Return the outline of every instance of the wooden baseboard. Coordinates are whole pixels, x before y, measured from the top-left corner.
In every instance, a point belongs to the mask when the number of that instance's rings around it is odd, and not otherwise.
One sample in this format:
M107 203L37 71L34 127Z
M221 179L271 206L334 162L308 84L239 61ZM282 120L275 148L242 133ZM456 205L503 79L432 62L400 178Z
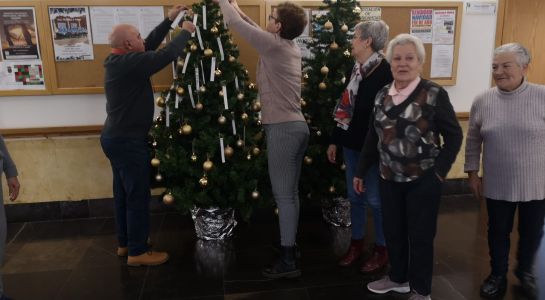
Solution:
M82 135L94 135L98 134L102 131L103 125L91 125L89 126L81 126L59 127L30 128L3 129L0 129L0 134L6 137L44 137L59 136Z

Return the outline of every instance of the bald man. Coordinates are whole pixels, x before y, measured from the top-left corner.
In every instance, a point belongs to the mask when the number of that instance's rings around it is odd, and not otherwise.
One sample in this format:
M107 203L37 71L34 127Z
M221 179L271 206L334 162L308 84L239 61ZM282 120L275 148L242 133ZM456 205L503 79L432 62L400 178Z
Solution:
M169 256L166 252L152 251L148 244L150 216L149 212L150 190L149 180L150 174L150 157L147 142L148 133L151 127L154 111L154 99L150 76L158 72L182 54L188 40L195 29L193 23L186 21L182 23L182 32L161 49L155 51L168 33L173 21L185 7L178 5L169 10L168 17L151 32L145 40L133 25L121 24L114 27L110 35L111 53L105 60L105 88L107 116L101 136L101 144L104 152L110 161L113 174L113 191L116 215L116 226L118 241L117 256L128 256L127 264L131 266L143 266L158 265L167 261Z

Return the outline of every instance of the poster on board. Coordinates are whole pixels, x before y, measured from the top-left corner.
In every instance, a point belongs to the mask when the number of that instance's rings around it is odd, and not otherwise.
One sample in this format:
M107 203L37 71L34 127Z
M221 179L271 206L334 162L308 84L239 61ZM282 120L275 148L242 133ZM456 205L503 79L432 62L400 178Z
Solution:
M87 7L49 7L49 16L51 27L52 36L54 48L55 61L94 60L91 32L90 33L89 15Z
M2 52L2 59L7 60L36 59L40 59L40 56L38 44L38 35L36 27L35 11L33 7L2 7L0 10L0 36Z
M43 69L41 60L25 60L23 61L6 61L0 62L0 90L45 90Z

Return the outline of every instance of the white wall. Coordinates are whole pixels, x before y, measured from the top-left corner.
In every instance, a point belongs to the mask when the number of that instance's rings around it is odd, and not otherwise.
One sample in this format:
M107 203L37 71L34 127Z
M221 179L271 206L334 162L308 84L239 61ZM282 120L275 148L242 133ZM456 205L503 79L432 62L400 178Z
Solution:
M104 95L56 95L52 96L0 97L0 128L17 128L102 125L106 116ZM456 111L461 112L469 111L473 98L482 91L490 87L491 78L490 67L495 40L496 24L496 15L469 15L464 13L462 23L461 40L460 44L456 86L446 88ZM437 0L423 0L433 2Z

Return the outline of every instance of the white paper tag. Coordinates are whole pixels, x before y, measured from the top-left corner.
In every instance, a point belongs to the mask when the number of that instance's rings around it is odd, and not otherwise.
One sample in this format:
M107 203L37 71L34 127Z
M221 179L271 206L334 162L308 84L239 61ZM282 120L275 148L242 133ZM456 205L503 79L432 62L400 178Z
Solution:
M235 76L235 84L236 90L239 90L239 83L238 76Z
M186 70L189 60L190 56L190 52L189 51L186 55L183 68L182 70L182 74L185 74Z
M220 140L220 145L221 157L222 163L225 163L225 159L224 144L223 137L220 137L219 142Z
M195 74L196 84L196 88L197 90L200 86L200 80L199 69L197 65L195 68Z
M236 127L235 120L233 117L232 122L232 127L233 135L236 135Z
M203 28L206 29L207 29L207 20L206 5L203 5L202 7L203 23Z
M216 61L216 57L212 57L211 64L211 66L210 71L211 69L210 77L210 81L213 82L214 82L215 74Z
M191 103L193 108L195 108L195 102L193 97L193 93L192 86L190 85L188 85L188 89L190 97Z
M181 98L177 93L176 95L175 104L175 108L178 109L179 107L179 103L181 102Z
M172 23L171 26L172 29L175 29L178 25L182 19L185 15L186 14L186 10L182 10L175 19Z
M199 43L199 45L202 51L203 50L204 50L203 44L200 31L199 27L197 27L196 30Z
M205 73L204 68L203 66L202 61L201 59L200 63L202 74L201 72L202 77L203 85L206 83L205 78Z
M225 85L222 85L223 96L224 104L224 109L227 110L229 109L228 105L228 101L227 90Z
M224 61L224 52L220 37L217 37L217 41L220 52L221 57L221 61Z
M166 119L166 126L167 128L170 127L170 110L168 105L166 105L165 113Z
M197 23L198 19L198 14L194 14L193 21L193 25L196 27L198 27ZM195 36L195 31L190 35L193 37Z

